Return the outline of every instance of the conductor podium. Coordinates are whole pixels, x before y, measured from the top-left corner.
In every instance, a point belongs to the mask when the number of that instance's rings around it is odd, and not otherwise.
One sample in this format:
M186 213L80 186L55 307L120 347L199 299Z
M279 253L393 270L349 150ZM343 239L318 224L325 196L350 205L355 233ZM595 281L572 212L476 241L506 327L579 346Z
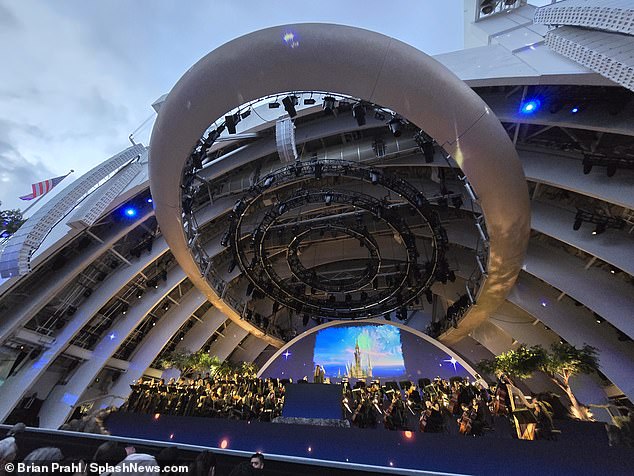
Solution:
M317 384L306 383L300 384L292 384L288 383L285 388L285 396L284 405L282 411L282 416L286 418L329 419L342 419L341 398L341 388L339 385Z

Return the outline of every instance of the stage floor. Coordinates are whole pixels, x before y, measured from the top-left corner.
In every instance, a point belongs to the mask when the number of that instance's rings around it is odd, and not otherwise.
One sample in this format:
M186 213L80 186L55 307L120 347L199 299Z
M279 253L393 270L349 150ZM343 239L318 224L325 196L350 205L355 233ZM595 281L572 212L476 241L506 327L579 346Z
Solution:
M239 421L207 418L143 415L127 413L114 413L107 419L107 426L113 435L254 452L258 451L271 455L285 455L315 460L371 465L389 469L400 468L457 474L498 475L606 475L631 474L631 464L634 459L634 450L626 448L612 448L594 438L554 441L522 441L484 436L480 438L410 432L383 431L368 429L326 427Z

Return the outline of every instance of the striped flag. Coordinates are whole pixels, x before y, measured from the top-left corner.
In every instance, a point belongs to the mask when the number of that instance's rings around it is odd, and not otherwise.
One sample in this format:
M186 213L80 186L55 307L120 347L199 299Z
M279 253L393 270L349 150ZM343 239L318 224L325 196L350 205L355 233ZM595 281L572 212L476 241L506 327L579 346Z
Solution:
M44 195L49 192L65 178L69 175L68 174L63 176L57 177L33 184L32 185L32 193L24 196L18 197L23 200L31 200L40 196Z

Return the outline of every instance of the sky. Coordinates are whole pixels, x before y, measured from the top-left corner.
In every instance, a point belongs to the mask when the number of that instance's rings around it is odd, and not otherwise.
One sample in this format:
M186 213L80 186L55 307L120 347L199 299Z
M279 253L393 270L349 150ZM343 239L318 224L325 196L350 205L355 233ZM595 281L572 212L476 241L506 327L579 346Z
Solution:
M30 193L30 183L66 174L74 168L73 180L129 145L128 136L145 121L150 120L135 135L136 140L147 145L155 115L151 104L170 89L188 68L208 52L234 38L262 28L289 23L324 22L352 25L380 32L404 41L432 55L461 49L463 45L463 0L347 0L343 1L215 0L119 0L97 1L0 0L0 199L3 209L29 206L17 197ZM68 178L50 196L71 182Z

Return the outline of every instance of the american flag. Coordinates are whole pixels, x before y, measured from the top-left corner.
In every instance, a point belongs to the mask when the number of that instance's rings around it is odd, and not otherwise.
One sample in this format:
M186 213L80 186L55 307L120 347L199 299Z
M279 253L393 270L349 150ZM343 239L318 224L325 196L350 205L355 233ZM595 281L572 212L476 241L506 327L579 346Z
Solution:
M63 176L57 177L33 184L32 185L32 193L24 196L18 197L23 200L31 200L40 196L44 195L49 192L65 178L69 175L68 174Z

